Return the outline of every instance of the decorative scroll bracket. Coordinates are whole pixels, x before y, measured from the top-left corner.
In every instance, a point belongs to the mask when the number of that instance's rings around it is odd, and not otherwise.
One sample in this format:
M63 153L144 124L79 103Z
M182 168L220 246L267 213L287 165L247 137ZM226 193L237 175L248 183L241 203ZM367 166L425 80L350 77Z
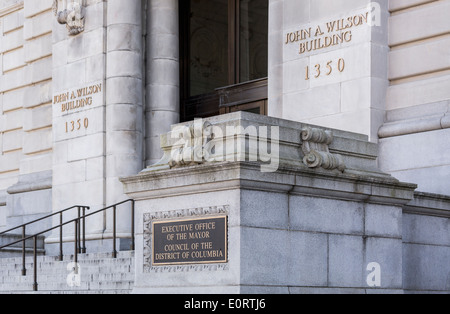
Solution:
M325 130L307 127L302 130L301 137L303 142L302 149L305 156L303 160L304 164L310 168L321 168L329 170L333 170L337 169L342 172L345 172L346 166L341 155L335 154L330 154L329 147L333 140L333 135L331 131L325 131Z
M82 0L53 0L53 11L57 19L58 23L62 24L66 24L68 30L70 35L77 35L84 31L84 27L85 23L84 19L85 17L85 9L82 3Z
M181 126L173 130L171 134L181 139L179 141L180 147L172 149L171 155L168 163L171 168L201 164L205 162L204 149L210 139L211 131L210 132L211 125L208 121L203 123L201 120L196 120L192 126Z

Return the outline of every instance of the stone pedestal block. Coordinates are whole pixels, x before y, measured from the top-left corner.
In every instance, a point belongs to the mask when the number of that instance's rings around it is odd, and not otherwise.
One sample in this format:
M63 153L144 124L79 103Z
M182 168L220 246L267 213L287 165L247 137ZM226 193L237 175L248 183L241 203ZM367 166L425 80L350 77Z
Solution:
M240 136L223 135L224 147L233 139L238 147L246 147L245 158L239 160L240 155L231 148L226 152L227 161L199 161L194 165L181 165L180 160L175 163L177 142L174 137L181 125L174 126L171 133L161 138L167 156L157 166L148 168L136 176L122 179L126 194L136 200L137 233L135 293L234 293L365 292L402 292L402 239L401 230L402 206L411 201L416 185L404 183L376 170L376 161L369 156L376 153L376 145L368 142L366 137L346 132L320 129L295 122L259 116L242 112L208 119L203 125L212 128L221 126L240 127L249 131L253 125L259 133L262 126L279 128L279 167L271 172L262 172L260 156L254 161L250 161L253 134ZM184 236L182 231L170 228L161 234L154 229L154 224L163 223L170 225L179 222L197 228L197 224L191 222L219 216L227 218L227 262L214 262L202 261L186 263L181 256L196 253L186 246L169 246L174 237L195 237L188 232ZM312 168L304 159L307 144L311 149L313 141L320 142L319 134L334 137L328 149L330 156L339 151L345 169ZM165 253L179 253L179 260L165 264L154 263L163 255L154 256L157 249ZM318 138L310 139L300 134L308 127L316 130ZM204 240L192 239L190 245L210 241L212 246L217 245L217 240ZM168 246L158 247L162 236L167 236ZM271 137L272 153L276 150L275 139ZM263 138L258 134L257 142L260 146ZM197 121L191 124L195 133ZM212 136L217 144L221 138ZM183 147L185 157L188 146Z

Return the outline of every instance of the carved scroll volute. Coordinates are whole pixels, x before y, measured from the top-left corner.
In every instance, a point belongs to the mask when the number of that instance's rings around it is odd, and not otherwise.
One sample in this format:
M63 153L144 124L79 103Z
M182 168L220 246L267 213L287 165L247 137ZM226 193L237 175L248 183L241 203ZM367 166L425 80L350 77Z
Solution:
M200 120L194 122L194 124L189 126L179 126L171 132L172 137L178 139L177 143L173 146L168 163L170 168L188 166L201 164L205 162L204 148L211 139L211 130L212 126L209 122L199 123L202 121Z
M329 170L337 169L342 172L346 169L342 156L337 154L330 154L329 147L333 140L333 135L331 131L307 127L302 130L301 137L303 142L302 149L305 156L303 160L304 164L310 168L321 168Z
M83 0L54 0L52 8L54 13L57 18L58 23L65 24L69 32L69 35L76 35L84 31L84 25L85 9L83 5Z

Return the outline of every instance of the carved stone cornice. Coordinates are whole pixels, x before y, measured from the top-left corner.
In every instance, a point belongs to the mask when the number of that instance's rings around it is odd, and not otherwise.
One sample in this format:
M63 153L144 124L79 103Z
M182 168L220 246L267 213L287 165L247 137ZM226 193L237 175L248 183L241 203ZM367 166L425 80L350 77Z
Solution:
M210 165L221 162L249 161L257 163L260 167L262 172L274 172L284 167L299 169L308 169L316 171L337 172L362 176L390 177L378 169L377 160L378 149L376 144L369 142L367 136L338 130L331 130L296 122L267 117L244 112L238 112L225 115L173 125L170 132L161 135L161 148L164 154L160 161L144 170L143 172L163 171L178 168L194 167L206 164Z

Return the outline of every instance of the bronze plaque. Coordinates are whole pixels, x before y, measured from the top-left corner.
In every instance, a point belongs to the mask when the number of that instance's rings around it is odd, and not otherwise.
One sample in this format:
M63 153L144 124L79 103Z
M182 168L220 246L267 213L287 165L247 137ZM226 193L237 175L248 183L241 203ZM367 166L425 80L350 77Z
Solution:
M152 222L153 238L152 266L215 263L225 263L228 261L227 250L228 239L227 232L227 216L194 219L163 221L156 221Z

